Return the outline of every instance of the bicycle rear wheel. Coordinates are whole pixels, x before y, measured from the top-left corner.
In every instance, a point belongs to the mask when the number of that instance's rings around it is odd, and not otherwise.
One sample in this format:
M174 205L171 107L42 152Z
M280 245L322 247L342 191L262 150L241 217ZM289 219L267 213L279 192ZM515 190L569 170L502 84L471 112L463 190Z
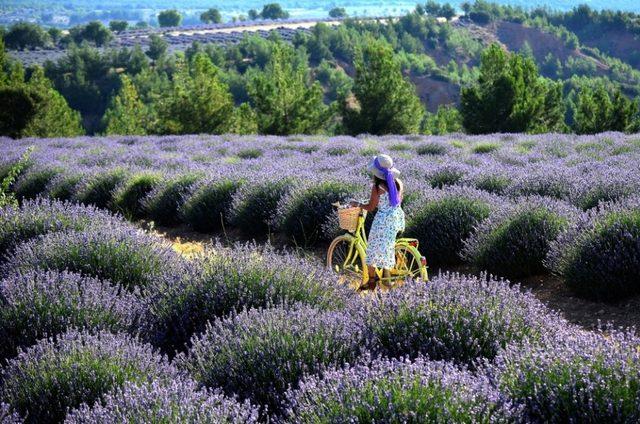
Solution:
M359 287L368 281L368 269L366 264L365 253L362 247L358 244L353 236L345 234L334 239L329 247L327 257L327 267L344 277L346 282L350 284L354 284Z
M396 244L395 250L396 256L396 264L392 273L396 276L397 279L422 279L424 282L428 280L427 270L425 265L423 263L422 257L417 249L412 246L404 244Z

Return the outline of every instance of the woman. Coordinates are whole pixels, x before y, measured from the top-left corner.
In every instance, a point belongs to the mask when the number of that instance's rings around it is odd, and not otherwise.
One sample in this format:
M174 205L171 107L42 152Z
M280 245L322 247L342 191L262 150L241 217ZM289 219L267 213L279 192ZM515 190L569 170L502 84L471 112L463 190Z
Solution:
M361 289L376 289L376 278L375 268L383 269L383 276L389 278L389 270L395 266L395 245L397 233L405 230L405 214L401 207L404 189L403 184L396 176L401 172L393 166L393 161L390 156L382 154L375 157L368 166L368 171L373 177L373 185L368 203L351 202L352 206L360 207L369 212L378 209L369 234L366 254L367 258L369 281Z

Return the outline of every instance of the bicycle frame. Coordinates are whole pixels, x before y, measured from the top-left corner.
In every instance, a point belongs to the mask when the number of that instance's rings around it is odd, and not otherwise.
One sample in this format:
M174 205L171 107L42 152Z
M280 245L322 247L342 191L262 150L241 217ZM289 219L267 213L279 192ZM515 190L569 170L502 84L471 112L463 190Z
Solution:
M358 221L356 229L353 233L349 232L348 233L351 237L351 241L349 246L349 250L345 259L345 266L353 266L355 261L358 259L358 248L362 248L362 251L366 251L367 245L367 237L364 224L366 216L366 211L361 210L359 214Z
M343 265L344 268L351 267L353 268L356 261L358 260L359 252L366 252L368 241L365 229L366 210L361 210L359 214L357 226L355 232L348 232L351 239L349 245L349 249ZM417 253L418 243L417 239L405 238L399 238L396 242L396 247L403 247L407 250L415 250ZM394 269L390 269L388 278L383 276L384 270L379 268L375 268L376 275L381 282L391 282L397 280L397 271ZM368 268L362 271L365 279L368 277ZM426 261L420 264L426 268ZM428 278L425 271L425 278Z

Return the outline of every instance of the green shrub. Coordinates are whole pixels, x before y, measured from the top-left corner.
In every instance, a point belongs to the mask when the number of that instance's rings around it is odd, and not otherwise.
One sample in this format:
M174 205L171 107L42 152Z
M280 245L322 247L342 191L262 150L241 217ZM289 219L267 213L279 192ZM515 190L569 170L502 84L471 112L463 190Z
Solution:
M640 241L640 208L627 210L617 207L611 211L603 210L594 213L578 225L574 226L556 242L552 246L547 263L556 274L560 275L573 292L579 296L599 301L605 300L609 301L622 300L640 294Z
M179 356L176 361L182 369L188 371L195 380L209 387L220 387L229 395L234 394L266 407L271 414L281 412L283 398L288 388L297 386L299 380L306 374L322 372L326 368L351 363L361 356L363 349L362 331L348 313L334 311L330 312L319 311L308 306L299 306L295 308L273 308L264 310L252 309L226 319L214 321L201 336L192 338L192 347L187 354Z
M137 219L142 218L144 212L142 201L161 181L161 176L158 174L145 172L133 175L126 179L124 183L115 192L113 201L115 209L127 217L133 219Z
M485 154L493 152L499 149L500 148L500 144L495 142L482 142L475 144L472 148L472 152L476 154Z
M547 255L551 244L569 225L577 217L579 212L568 204L548 198L519 199L515 206L506 205L502 210L486 219L465 242L463 257L476 266L493 274L511 278L517 278L545 273L543 262Z
M360 188L353 184L333 181L325 181L294 189L280 202L277 219L277 227L288 237L298 245L311 246L320 241L328 239L323 228L335 213L332 203L345 201L359 191Z
M279 254L270 248L261 248L251 244L245 246L236 245L231 248L215 246L213 251L195 260L193 268L197 271L180 280L179 284L173 283L155 290L159 295L154 301L148 318L145 332L150 342L170 354L177 350L184 350L191 336L203 332L208 321L226 316L241 309L258 308L295 303L311 305L318 309L337 310L344 308L352 298L353 291L340 284L322 267L318 267L293 255Z
M177 378L180 374L166 360L153 352L150 346L142 344L124 335L113 335L107 332L99 332L95 334L71 330L53 339L42 339L35 345L8 362L2 373L2 398L17 411L26 417L26 423L51 423L62 422L69 409L79 406L83 403L93 404L108 392L129 382L143 382L153 379L161 379L165 381Z
M181 210L182 216L185 223L195 230L201 232L209 232L220 231L227 223L227 215L232 205L233 197L235 193L242 183L240 181L224 180L216 180L202 184L188 197Z
M74 173L71 174L63 173L54 178L49 184L46 189L46 197L53 199L64 201L69 201L75 198L79 187L86 176L82 174Z
M236 155L242 159L256 159L262 156L264 152L260 149L256 148L247 148L249 149L244 149L239 151Z
M84 204L89 204L94 205L100 208L108 208L112 206L114 192L118 186L124 182L127 176L127 172L123 169L116 169L99 173L89 178L79 190L76 195L76 200Z
M419 155L444 155L448 152L448 148L445 144L436 142L432 142L420 145L416 149L416 153Z
M463 247L463 242L472 232L475 226L488 217L495 202L490 196L483 196L483 193L468 189L434 193L425 200L424 206L414 213L408 222L406 230L407 236L416 238L420 241L421 251L426 257L430 265L458 264L462 261L460 254Z
M177 225L181 219L180 210L185 201L186 196L190 193L190 189L200 180L201 176L198 174L185 174L160 183L156 187L142 202L144 211L149 218L157 224L167 226Z
M277 211L278 204L283 197L288 193L294 183L290 178L276 181L269 181L253 185L245 185L241 187L235 195L231 212L230 221L233 226L237 228L245 235L253 237L265 237L271 232L270 224L273 217Z
M60 168L43 168L37 169L31 168L28 172L24 173L16 182L13 187L16 198L20 200L33 199L44 194L48 185L55 177L61 173Z

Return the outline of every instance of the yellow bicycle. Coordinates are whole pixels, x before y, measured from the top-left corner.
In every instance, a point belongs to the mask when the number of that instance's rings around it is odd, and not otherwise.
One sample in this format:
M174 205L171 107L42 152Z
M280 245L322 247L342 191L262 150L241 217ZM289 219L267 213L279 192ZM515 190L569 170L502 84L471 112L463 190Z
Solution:
M327 266L334 271L357 280L361 279L361 286L369 281L369 273L366 261L367 238L365 227L366 211L360 208L334 203L333 206L337 208L340 227L348 232L335 238L329 246L327 257ZM389 287L400 281L419 278L424 281L428 280L426 257L421 255L418 249L419 244L417 239L407 238L400 238L396 240L395 249L396 263L394 268L385 276L382 269L376 269L376 275L381 282Z

